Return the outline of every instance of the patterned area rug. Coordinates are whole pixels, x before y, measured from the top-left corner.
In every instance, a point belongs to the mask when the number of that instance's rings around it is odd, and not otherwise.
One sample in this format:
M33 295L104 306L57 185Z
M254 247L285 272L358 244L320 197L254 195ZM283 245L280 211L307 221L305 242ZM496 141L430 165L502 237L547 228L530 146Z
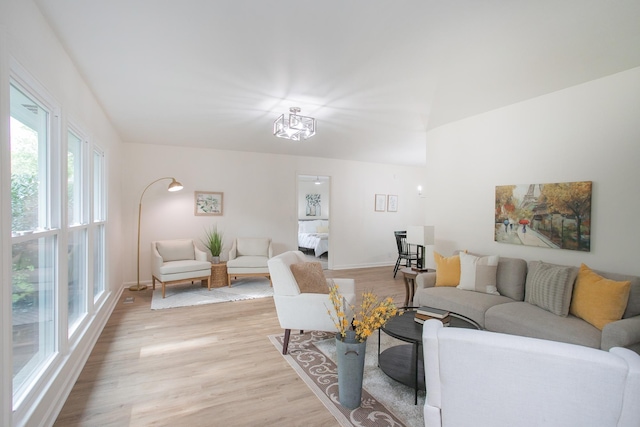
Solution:
M352 410L342 407L338 400L337 367L335 363L335 334L331 333L313 331L300 335L292 331L288 355L283 356L343 427L370 427L393 426L419 427L424 426L423 415L425 392L420 392L418 396L418 404L414 406L414 391L386 376L377 366L378 332L374 333L367 341L362 399L361 407ZM389 346L402 343L382 333L382 351ZM279 352L282 352L283 335L275 335L268 337Z
M152 310L190 306L243 300L269 297L273 297L273 290L268 279L259 277L248 277L232 281L232 287L226 286L209 290L205 287L201 286L200 282L179 284L167 286L164 300L162 297L161 285L156 284L156 288L153 292L151 307Z

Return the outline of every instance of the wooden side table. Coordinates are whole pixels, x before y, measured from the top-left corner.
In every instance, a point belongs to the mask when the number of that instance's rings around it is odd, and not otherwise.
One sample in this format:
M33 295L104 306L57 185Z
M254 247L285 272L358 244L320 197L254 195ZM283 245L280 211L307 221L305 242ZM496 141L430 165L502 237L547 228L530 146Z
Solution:
M211 264L211 287L221 287L226 286L228 281L227 272L226 261L221 261L217 264Z
M420 271L413 270L411 267L407 267L400 270L403 274L405 285L405 301L404 306L407 307L410 303L413 304L413 300L415 292L415 280L418 274L423 273L430 271L436 271L432 269L427 269Z

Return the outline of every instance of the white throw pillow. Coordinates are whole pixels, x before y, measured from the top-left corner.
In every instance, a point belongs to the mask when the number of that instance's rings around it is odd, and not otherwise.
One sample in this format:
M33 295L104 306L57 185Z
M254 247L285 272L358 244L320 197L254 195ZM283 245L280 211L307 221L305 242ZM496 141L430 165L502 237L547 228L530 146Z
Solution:
M460 252L460 261L461 269L460 282L457 288L490 294L500 295L497 290L496 279L499 256L489 256L479 257L462 252Z

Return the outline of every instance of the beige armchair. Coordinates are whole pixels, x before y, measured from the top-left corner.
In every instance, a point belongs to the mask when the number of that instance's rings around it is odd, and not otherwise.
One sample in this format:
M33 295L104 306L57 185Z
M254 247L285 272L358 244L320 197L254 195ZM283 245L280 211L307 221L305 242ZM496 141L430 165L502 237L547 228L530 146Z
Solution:
M193 240L189 239L157 241L151 242L151 263L153 290L157 280L162 284L162 297L165 298L165 285L188 281L200 280L206 282L208 289L210 290L211 263L207 259L207 254L197 248Z
M301 264L306 262L305 256L299 251L289 251L271 258L268 263L274 289L274 298L278 319L281 326L285 331L283 345L283 354L287 354L291 329L332 332L338 331L327 310L331 310L335 314L328 292L324 293L311 293L301 292L300 286L291 270L292 264ZM341 295L345 298L347 308L355 304L356 300L354 279L336 278L327 280L327 290L332 282L338 285ZM351 317L351 312L346 316Z
M228 285L230 288L232 279L245 276L265 276L271 280L267 263L272 256L271 238L253 238L243 237L234 239L230 250L227 263Z

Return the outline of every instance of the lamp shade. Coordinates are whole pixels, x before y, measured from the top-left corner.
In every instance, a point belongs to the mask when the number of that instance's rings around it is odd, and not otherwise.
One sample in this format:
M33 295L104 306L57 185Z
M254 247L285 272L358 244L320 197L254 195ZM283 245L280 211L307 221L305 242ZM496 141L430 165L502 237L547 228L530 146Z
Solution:
M176 178L172 178L172 182L169 184L168 191L172 192L179 191L182 189L183 189L183 185L179 182L174 179Z

